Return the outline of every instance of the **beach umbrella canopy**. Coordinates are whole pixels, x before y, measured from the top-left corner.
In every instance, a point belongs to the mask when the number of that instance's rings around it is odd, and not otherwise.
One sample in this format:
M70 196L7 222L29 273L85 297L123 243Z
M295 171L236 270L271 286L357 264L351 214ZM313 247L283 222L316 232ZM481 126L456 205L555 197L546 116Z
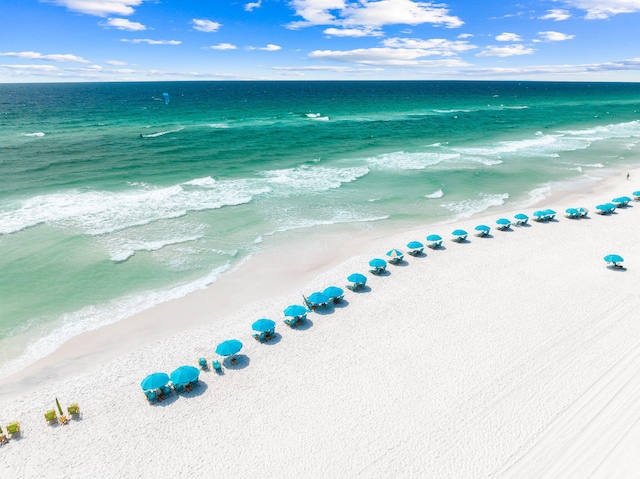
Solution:
M578 215L579 213L578 209L574 208L569 208L565 210L566 213L570 215Z
M219 344L216 348L215 352L222 356L229 356L235 354L240 351L242 347L242 343L240 341L233 339L227 340Z
M499 218L501 219L496 220L496 223L500 225L510 225L511 223L512 222L508 219L504 218Z
M605 207L606 205L610 211L612 211L616 209L617 207L615 204L611 203L605 203Z
M622 257L616 254L610 254L606 256L605 255L604 259L606 262L613 263L619 263L624 261Z
M330 298L334 298L342 296L344 294L344 290L338 287L334 286L328 286L323 292L324 294Z
M486 232L490 231L490 227L485 225L479 225L475 227L476 232L477 231L481 231Z
M579 214L584 215L588 214L588 209L583 207L579 207L578 210Z
M525 220L529 218L526 214L520 213L518 215L517 213L514 217L519 220Z
M303 315L310 311L309 310L303 306L297 305L289 305L284 311L284 315L288 317L298 317Z
M358 284L366 284L367 278L363 275L358 273L354 273L347 277L348 282L349 281Z
M329 303L330 299L327 295L321 292L313 292L307 299L308 302L316 305Z
M193 366L189 365L185 365L179 367L171 373L170 378L173 384L176 385L187 384L198 379L200 373L199 369Z
M638 191L634 191L633 194L635 196L640 196L640 190Z
M544 214L547 215L555 215L556 213L555 211L550 209L546 209L545 211L544 209Z
M631 201L631 198L630 198L626 196L622 196L622 197L615 198L611 201L614 203L627 203Z
M143 390L148 390L157 389L162 387L166 385L169 381L169 376L165 373L160 372L156 372L149 375L144 379L142 381L140 385Z
M457 229L452 232L452 235L457 236L464 236L468 234L466 231L459 229Z
M386 265L386 261L382 259L377 258L374 258L369 262L369 266L376 268L383 267Z
M262 318L256 321L252 324L252 328L254 331L263 332L270 331L274 329L276 324L273 320Z
M428 236L427 235L426 240L429 241L434 242L441 241L442 239L439 235L433 234Z
M533 214L534 217L541 217L546 215L547 214L543 211L540 210L536 211Z
M413 249L417 249L425 247L424 246L423 244L417 241L412 241L407 244L407 248Z
M610 209L610 207L605 204L601 204L594 207L598 210L603 211L609 211Z
M387 256L391 258L403 258L404 254L399 250L395 249L392 249L386 253Z

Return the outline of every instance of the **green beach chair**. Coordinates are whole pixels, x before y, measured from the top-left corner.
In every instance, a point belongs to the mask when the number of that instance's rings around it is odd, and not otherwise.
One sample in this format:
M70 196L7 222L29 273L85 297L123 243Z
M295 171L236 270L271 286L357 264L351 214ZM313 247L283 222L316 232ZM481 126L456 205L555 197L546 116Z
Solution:
M7 433L12 436L20 434L20 426L18 421L15 421L7 425L6 430L7 428Z
M46 411L44 414L45 421L51 425L53 422L57 422L57 415L55 410L53 409Z
M72 404L68 407L68 414L73 417L74 416L78 416L79 414L79 405L76 403Z

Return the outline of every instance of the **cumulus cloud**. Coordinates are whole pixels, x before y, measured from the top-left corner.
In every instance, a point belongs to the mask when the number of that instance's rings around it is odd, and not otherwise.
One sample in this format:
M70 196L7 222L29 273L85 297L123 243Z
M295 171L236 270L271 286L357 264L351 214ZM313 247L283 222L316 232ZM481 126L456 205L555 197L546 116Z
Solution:
M538 34L541 38L538 40L533 40L539 42L541 41L546 42L553 42L569 40L574 38L576 36L553 31L547 31L543 32L538 32Z
M586 11L585 19L606 19L612 16L623 13L632 13L640 11L640 0L563 0L569 5L575 8Z
M272 51L276 51L281 50L281 47L277 45L273 44L269 44L263 47L256 47L250 46L246 47L247 50L251 50Z
M121 39L120 41L122 42L138 44L142 43L146 43L150 45L178 45L183 42L176 40L163 40L141 39Z
M213 45L209 47L208 48L208 49L217 50L234 50L238 48L234 45L229 43L221 43L217 45Z
M51 61L60 62L91 63L89 61L81 57L75 55L69 54L46 54L44 55L37 52L28 51L24 52L10 52L0 53L0 56L6 56L26 59Z
M110 60L105 62L107 64L115 66L123 66L128 64L125 62L114 60Z
M310 53L309 57L315 59L338 61L367 65L390 66L415 67L456 67L468 65L467 63L457 59L448 59L428 60L422 59L426 56L430 55L429 51L418 49L394 48L370 48L368 49L359 49L344 51L318 50Z
M65 7L72 11L103 17L110 15L121 15L126 16L134 13L134 8L142 4L146 0L42 0L42 1Z
M569 19L571 15L568 10L560 9L552 9L547 11L547 14L539 18L541 19L546 20L562 21Z
M507 57L521 55L532 54L535 50L531 48L525 46L521 44L515 44L507 46L491 46L487 48L481 52L476 55L482 57Z
M247 11L250 12L257 8L260 8L262 5L262 0L257 0L256 2L252 2L245 4L244 8L246 12Z
M446 5L412 0L292 0L291 3L297 15L303 18L303 21L289 23L288 28L294 29L316 25L332 25L347 28L367 27L374 28L396 24L417 25L427 23L453 28L462 26L464 22L455 16L451 16Z
M462 39L471 38L475 35L467 33L466 33L465 34L461 34L456 38Z
M218 31L222 24L208 20L204 19L192 19L192 24L195 30L209 33Z
M452 41L444 39L432 39L426 40L411 38L390 38L385 40L381 43L386 47L410 49L414 49L421 52L421 56L453 56L460 52L462 52L477 48L476 46L472 45L465 41Z
M121 18L109 18L106 22L102 23L103 26L116 28L121 30L136 31L143 31L147 29L147 27L140 23Z
M328 71L341 73L348 72L354 72L358 73L365 72L370 72L383 71L383 68L358 68L342 66L315 65L311 66L298 66L282 67L276 66L271 68L275 70L292 71Z
M323 33L330 36L343 37L370 37L368 36L377 37L384 35L380 30L376 30L368 28L335 28L331 27L324 30Z
M522 41L521 37L517 34L513 33L506 33L506 32L496 36L495 38L497 41L506 42L515 42Z

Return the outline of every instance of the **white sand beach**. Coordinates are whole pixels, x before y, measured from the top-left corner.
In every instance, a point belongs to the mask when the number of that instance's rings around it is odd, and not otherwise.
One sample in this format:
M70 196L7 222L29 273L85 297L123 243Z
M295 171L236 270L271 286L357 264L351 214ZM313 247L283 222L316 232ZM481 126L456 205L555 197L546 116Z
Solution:
M595 214L594 206L639 189L640 170L633 170L629 182L621 172L581 191L557 192L542 205L516 211L490 211L489 216L430 226L391 237L371 239L364 250L352 256L362 235L349 239L339 235L327 239L315 256L308 245L297 245L302 259L281 272L276 252L252 261L252 271L239 271L209 288L124 321L81 336L50 357L1 382L0 426L18 419L23 434L0 448L2 470L14 477L181 477L320 478L364 477L369 478L510 478L637 477L640 470L640 296L635 289L640 282L640 203L634 202L606 217ZM390 267L388 276L368 275L370 289L356 293L347 290L344 304L309 314L309 325L295 330L284 326L282 310L305 295L333 284L343 287L349 274L368 271L368 260L434 232L445 238L444 248ZM150 406L138 384L147 374L196 363L199 356L215 359L215 345L232 337L244 342L238 366L225 365L223 374L203 371L199 388ZM495 219L531 212L544 206L557 210L557 221L496 231ZM78 401L83 415L66 426L47 426L43 411L53 408L55 396L66 406ZM277 321L277 339L263 345L252 339L251 323L262 316ZM493 227L489 238L470 236L468 243L452 243L450 232L459 227L470 232L481 222ZM623 256L626 270L609 270L602 258L611 252ZM569 220L562 213L567 207L589 207L589 219ZM240 309L236 307L249 297L257 299ZM154 336L154 321L162 326Z

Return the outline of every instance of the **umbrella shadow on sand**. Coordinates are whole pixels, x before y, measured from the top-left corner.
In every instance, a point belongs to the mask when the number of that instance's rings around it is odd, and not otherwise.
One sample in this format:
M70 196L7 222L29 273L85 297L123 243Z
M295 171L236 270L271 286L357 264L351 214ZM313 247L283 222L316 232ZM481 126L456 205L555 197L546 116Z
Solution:
M223 360L223 364L227 369L234 370L238 370L246 368L250 363L250 358L244 354L237 354L232 357L228 357Z
M259 344L270 346L278 344L282 339L282 335L276 332L275 331L271 338L267 341L262 342Z

